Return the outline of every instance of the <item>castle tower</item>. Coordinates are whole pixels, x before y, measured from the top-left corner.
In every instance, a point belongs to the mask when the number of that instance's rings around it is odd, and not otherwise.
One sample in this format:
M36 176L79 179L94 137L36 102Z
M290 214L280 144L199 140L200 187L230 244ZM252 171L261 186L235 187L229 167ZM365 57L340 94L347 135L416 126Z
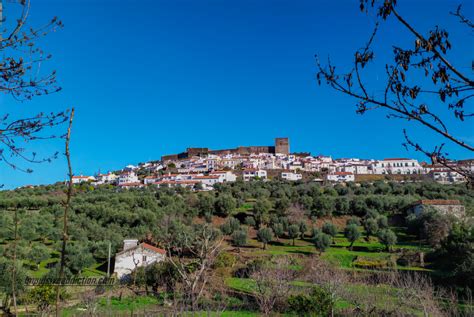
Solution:
M276 138L275 141L275 153L278 154L284 154L288 155L290 153L289 144L289 139L287 138Z

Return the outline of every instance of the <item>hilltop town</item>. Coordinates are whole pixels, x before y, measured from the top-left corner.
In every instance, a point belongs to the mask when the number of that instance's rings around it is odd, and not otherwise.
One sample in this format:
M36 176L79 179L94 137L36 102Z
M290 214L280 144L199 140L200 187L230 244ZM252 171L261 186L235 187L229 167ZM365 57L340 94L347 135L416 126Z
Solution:
M474 172L474 160L454 161L447 164L430 164L409 158L387 158L380 160L373 159L345 158L334 159L330 156L313 156L309 153L291 153L290 148L290 142L288 138L276 138L273 146L242 146L232 149L212 150L208 148L188 148L181 153L162 156L161 160L141 163L136 166L129 165L119 171L91 176L77 175L73 177L73 184L88 182L95 186L99 185L108 184L124 188L141 188L147 186L170 187L184 187L196 190L212 190L216 183L233 182L240 178L244 181L255 179L265 180L272 179L279 179L289 181L298 181L302 180L325 183L358 182L356 181L387 179L398 181L414 181L429 180L444 184L451 184L462 183L466 181L465 177L459 173L460 169L470 172Z

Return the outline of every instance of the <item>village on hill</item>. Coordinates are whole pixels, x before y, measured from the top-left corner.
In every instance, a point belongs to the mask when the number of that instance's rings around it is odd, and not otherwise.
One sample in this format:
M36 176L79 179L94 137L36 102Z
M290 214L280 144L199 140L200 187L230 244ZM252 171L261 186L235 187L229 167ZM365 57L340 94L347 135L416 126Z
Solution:
M275 138L275 146L251 146L220 150L211 150L207 148L189 148L183 153L163 156L159 161L141 163L136 166L129 165L117 172L101 173L91 176L77 175L73 177L73 184L88 182L95 186L109 184L124 188L139 188L147 186L170 187L184 187L196 190L212 190L216 183L233 182L240 178L244 181L255 179L267 180L272 179L279 179L289 181L297 181L304 180L325 183L357 182L358 181L388 179L396 181L414 181L429 180L444 184L454 184L466 182L465 177L458 171L461 169L469 172L474 172L474 160L453 161L446 164L430 164L409 158L387 158L380 160L373 159L345 158L334 159L330 156L313 156L309 153L290 153L289 138Z

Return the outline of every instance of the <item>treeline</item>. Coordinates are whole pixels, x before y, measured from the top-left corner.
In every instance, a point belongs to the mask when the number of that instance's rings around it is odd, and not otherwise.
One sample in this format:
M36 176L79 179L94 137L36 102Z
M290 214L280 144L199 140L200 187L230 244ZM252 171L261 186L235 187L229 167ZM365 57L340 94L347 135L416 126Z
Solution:
M76 257L70 256L69 267L72 273L76 273L96 262L102 262L106 259L108 243L112 243L112 252L120 251L124 238L135 238L152 240L159 235L159 225L167 215L189 224L198 216L208 219L213 215L226 216L239 213L246 214L258 222L266 219L287 214L289 210L296 207L309 218L317 218L323 216L353 215L361 217L372 214L377 214L389 216L402 212L415 201L421 199L460 199L465 204L467 211L472 213L474 202L474 194L463 186L447 186L434 183L387 183L383 182L327 186L311 183L294 183L274 181L268 182L256 181L252 182L239 182L216 185L215 190L210 192L194 192L184 189L152 189L122 190L107 186L95 188L85 184L76 187L72 205L69 229L69 248L73 248ZM18 230L19 242L17 246L19 257L29 255L31 263L54 255L59 248L58 241L61 234L62 204L65 188L62 184L48 186L0 192L0 251L5 258L8 254L9 242L13 239L14 215L13 210L18 210ZM36 259L30 254L34 247L37 255Z

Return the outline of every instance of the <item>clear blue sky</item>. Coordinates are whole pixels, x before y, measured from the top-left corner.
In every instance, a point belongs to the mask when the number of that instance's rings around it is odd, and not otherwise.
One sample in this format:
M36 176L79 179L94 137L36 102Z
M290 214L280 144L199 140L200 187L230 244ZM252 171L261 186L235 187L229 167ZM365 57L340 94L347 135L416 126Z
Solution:
M58 70L62 91L54 96L39 97L33 101L21 104L5 97L0 98L2 112L33 113L37 111L52 111L74 106L76 110L71 148L75 174L92 174L96 172L118 169L126 165L159 158L163 154L178 152L189 146L221 148L243 145L272 145L274 137L289 136L292 150L343 157L379 158L404 156L422 158L414 152L407 153L403 146L402 124L406 126L414 138L423 137L429 145L436 140L425 130L403 122L385 119L383 112L379 111L360 116L355 114L355 102L325 86L318 87L315 80L315 53L325 58L329 55L340 68L349 67L353 52L364 44L374 23L373 13L367 16L358 10L358 1L319 1L189 0L185 1L89 0L32 0L31 21L33 25L39 25L53 16L59 16L66 26L62 30L49 36L40 45L55 57L47 65ZM463 2L467 15L473 16L473 1L407 1L399 1L399 9L415 26L424 31L437 24L449 29L455 47L451 55L455 64L472 75L470 68L473 51L472 33L465 30L447 12ZM0 180L7 188L27 184L47 183L66 178L65 160L60 159L50 164L31 166L36 172L26 175L0 164ZM407 33L390 21L382 25L376 42L377 56L383 59L390 56L390 44L407 44ZM370 69L366 76L367 84L375 87L384 81L383 67ZM52 141L34 145L33 149L45 153L64 150L61 143ZM452 130L467 140L474 141L473 124L465 124ZM459 158L469 157L470 153L449 146L449 153ZM10 3L5 3L5 14L8 18Z

